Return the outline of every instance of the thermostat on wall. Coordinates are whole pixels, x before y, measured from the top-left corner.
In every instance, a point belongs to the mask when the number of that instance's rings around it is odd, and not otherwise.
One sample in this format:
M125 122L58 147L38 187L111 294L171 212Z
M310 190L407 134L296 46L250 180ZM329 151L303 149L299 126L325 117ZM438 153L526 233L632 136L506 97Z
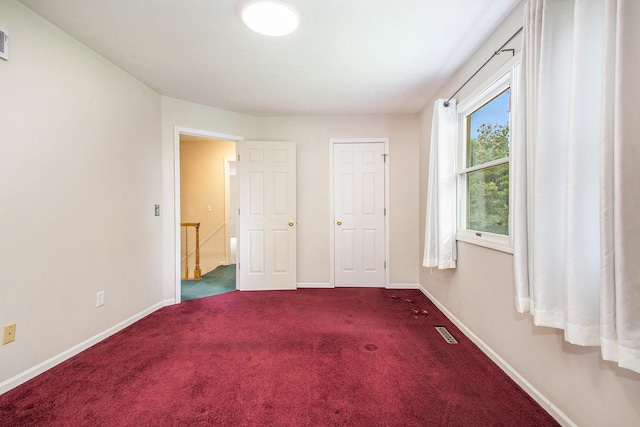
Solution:
M1 27L0 28L0 58L7 60L8 60L8 42L9 38L8 36L8 32L5 28Z

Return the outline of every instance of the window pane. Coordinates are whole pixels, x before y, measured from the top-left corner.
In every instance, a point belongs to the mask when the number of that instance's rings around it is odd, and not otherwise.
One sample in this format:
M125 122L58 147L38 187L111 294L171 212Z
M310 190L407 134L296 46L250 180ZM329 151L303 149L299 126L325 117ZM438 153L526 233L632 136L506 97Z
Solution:
M470 167L508 156L509 152L509 115L510 89L507 89L484 105L467 116L467 167Z
M467 173L467 228L473 230L508 235L509 189L509 164L505 163L497 166Z

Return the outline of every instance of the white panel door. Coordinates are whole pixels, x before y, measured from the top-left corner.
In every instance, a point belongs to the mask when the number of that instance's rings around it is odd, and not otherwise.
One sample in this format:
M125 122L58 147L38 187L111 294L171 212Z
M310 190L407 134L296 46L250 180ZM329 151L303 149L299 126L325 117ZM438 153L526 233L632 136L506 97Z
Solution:
M237 166L239 199L238 248L238 261L237 268L238 290L263 290L296 289L296 157L295 142L243 141L237 143L237 151L239 158Z
M384 287L386 283L385 264L385 225L384 212L385 206L384 169L384 143L342 143L334 145L333 167L334 171L333 183L334 187L334 256L335 286L343 286Z

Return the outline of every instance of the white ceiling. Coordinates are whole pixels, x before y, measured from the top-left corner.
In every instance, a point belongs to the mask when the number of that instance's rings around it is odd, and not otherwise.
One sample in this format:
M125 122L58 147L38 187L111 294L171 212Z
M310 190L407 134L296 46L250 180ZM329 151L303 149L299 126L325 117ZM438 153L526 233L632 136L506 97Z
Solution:
M415 113L421 110L451 73L458 69L490 34L520 0L286 0L299 14L301 21L297 32L282 38L263 37L248 30L239 19L240 9L248 0L19 0L25 5L87 45L161 94L205 105L252 115L289 115Z

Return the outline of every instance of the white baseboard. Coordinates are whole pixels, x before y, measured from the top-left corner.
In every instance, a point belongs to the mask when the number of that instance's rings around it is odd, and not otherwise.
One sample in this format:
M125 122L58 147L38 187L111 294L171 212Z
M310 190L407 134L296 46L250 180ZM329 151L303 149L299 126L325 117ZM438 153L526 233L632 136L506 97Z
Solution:
M159 309L165 306L176 304L172 298L158 303L136 314L112 327L49 359L19 374L0 383L0 395L5 393L76 355L103 340Z
M419 289L419 284L417 283L391 283L385 288L388 289Z
M468 338L477 346L531 397L557 421L562 425L568 427L578 427L575 423L518 372L466 326L423 287L419 286L420 291L435 304L442 313Z
M181 302L176 301L175 298L170 298L172 299L167 299L159 303L160 305L161 303L161 307L158 308L160 308L172 305L178 304ZM157 304L153 306L155 307ZM151 313L150 311L149 314Z
M297 283L297 288L335 288L329 283Z
M385 287L387 289L419 289L419 283L391 283L390 285ZM329 288L334 289L332 288L336 288L329 283L297 283L297 288Z

